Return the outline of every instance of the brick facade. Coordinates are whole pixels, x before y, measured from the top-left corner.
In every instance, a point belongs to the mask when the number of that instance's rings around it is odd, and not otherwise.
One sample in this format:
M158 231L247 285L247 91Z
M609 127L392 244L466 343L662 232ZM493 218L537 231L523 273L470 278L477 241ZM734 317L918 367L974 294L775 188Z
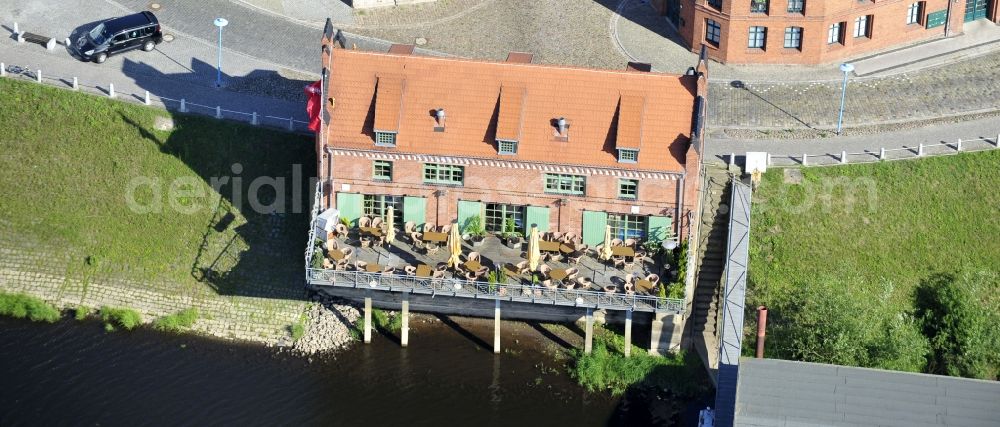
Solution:
M954 1L949 5L948 0L805 0L802 13L788 11L790 0L768 0L763 12L751 12L751 0L721 0L717 3L704 0L680 0L679 19L672 20L683 40L696 52L705 43L709 58L732 64L823 64L875 53L926 40L961 34L967 1ZM750 28L754 26L767 27L764 48L749 47ZM801 48L785 48L785 30L790 27L802 28ZM870 37L854 37L855 20L862 16L870 16ZM719 24L721 34L717 44L710 42L706 33L709 19ZM827 43L830 26L842 22L842 39L833 43ZM998 0L987 0L986 19L998 23L997 8ZM920 4L917 22L907 24L909 8L914 3ZM652 2L661 14L668 15L670 0ZM939 17L950 16L947 23L940 19L933 19L928 29L928 14Z

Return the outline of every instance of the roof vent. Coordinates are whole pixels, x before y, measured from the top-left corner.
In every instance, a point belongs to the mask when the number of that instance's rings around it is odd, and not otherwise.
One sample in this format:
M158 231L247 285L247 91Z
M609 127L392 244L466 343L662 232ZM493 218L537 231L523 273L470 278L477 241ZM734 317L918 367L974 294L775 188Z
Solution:
M445 110L442 108L440 108L436 111L435 115L438 121L441 122L445 119L446 115L445 114Z
M633 62L628 62L626 67L626 71L639 72L651 72L651 64L647 63Z
M507 63L519 63L530 64L533 58L533 54L529 53L521 52L509 52L508 56L506 60Z
M443 132L445 129L445 122L446 116L444 108L437 108L433 114L435 118L435 122L434 131L437 132Z
M567 123L565 118L564 117L560 117L557 121L557 125L560 136L564 136L566 133L567 127Z

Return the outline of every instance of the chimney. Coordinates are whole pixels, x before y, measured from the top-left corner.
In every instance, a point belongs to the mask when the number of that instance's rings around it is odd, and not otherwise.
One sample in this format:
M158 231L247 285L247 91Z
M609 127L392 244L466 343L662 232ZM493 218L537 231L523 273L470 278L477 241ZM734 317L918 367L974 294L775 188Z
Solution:
M444 132L445 122L446 116L444 108L438 108L434 113L436 124L434 128L434 132Z
M626 71L635 72L651 72L651 64L647 63L633 62L628 62L626 67Z
M565 118L564 117L560 117L557 121L557 125L560 137L561 136L566 136L567 127L567 123Z
M517 63L530 64L533 58L533 54L529 53L521 52L509 52L508 56L506 60L507 63Z

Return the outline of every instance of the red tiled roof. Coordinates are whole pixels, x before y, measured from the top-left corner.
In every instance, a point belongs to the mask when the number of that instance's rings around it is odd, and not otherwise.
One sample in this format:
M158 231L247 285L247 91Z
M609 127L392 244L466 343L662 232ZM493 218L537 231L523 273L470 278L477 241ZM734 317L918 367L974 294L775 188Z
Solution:
M411 55L407 56L333 48L328 93L335 101L327 131L329 145L342 148L396 151L406 153L455 156L677 172L682 170L691 130L696 80L690 76L603 70L515 63L489 62ZM617 163L617 149L619 134L626 145L636 145L641 138L642 149L637 163ZM373 129L398 131L395 148L375 147ZM518 152L514 156L497 154L495 138L513 136L518 142ZM556 138L555 120L564 116L570 125L565 142ZM445 132L434 132L435 122L433 112L440 108L447 110ZM627 115L615 122L615 113L623 97ZM634 103L630 95L644 102L638 114L632 114Z

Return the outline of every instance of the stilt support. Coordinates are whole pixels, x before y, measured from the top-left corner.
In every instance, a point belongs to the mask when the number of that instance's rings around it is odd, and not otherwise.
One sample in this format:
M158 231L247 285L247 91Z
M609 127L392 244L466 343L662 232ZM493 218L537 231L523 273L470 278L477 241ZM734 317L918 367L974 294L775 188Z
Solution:
M585 354L589 354L592 352L593 340L593 328L594 320L592 308L588 308L586 313L585 328L585 339L584 350Z
M400 341L401 341L401 346L405 348L408 346L409 313L409 302L408 293L404 293L403 296L401 310L402 321Z
M500 318L501 314L500 307L500 302L498 298L495 302L494 334L493 349L495 354L500 354Z
M631 334L632 330L632 310L627 310L626 313L625 325L624 334L625 345L624 352L625 357L630 357L631 350L632 344Z
M371 342L372 328L372 323L371 319L372 315L372 301L371 297L366 297L364 300L364 328L363 339L366 344Z

